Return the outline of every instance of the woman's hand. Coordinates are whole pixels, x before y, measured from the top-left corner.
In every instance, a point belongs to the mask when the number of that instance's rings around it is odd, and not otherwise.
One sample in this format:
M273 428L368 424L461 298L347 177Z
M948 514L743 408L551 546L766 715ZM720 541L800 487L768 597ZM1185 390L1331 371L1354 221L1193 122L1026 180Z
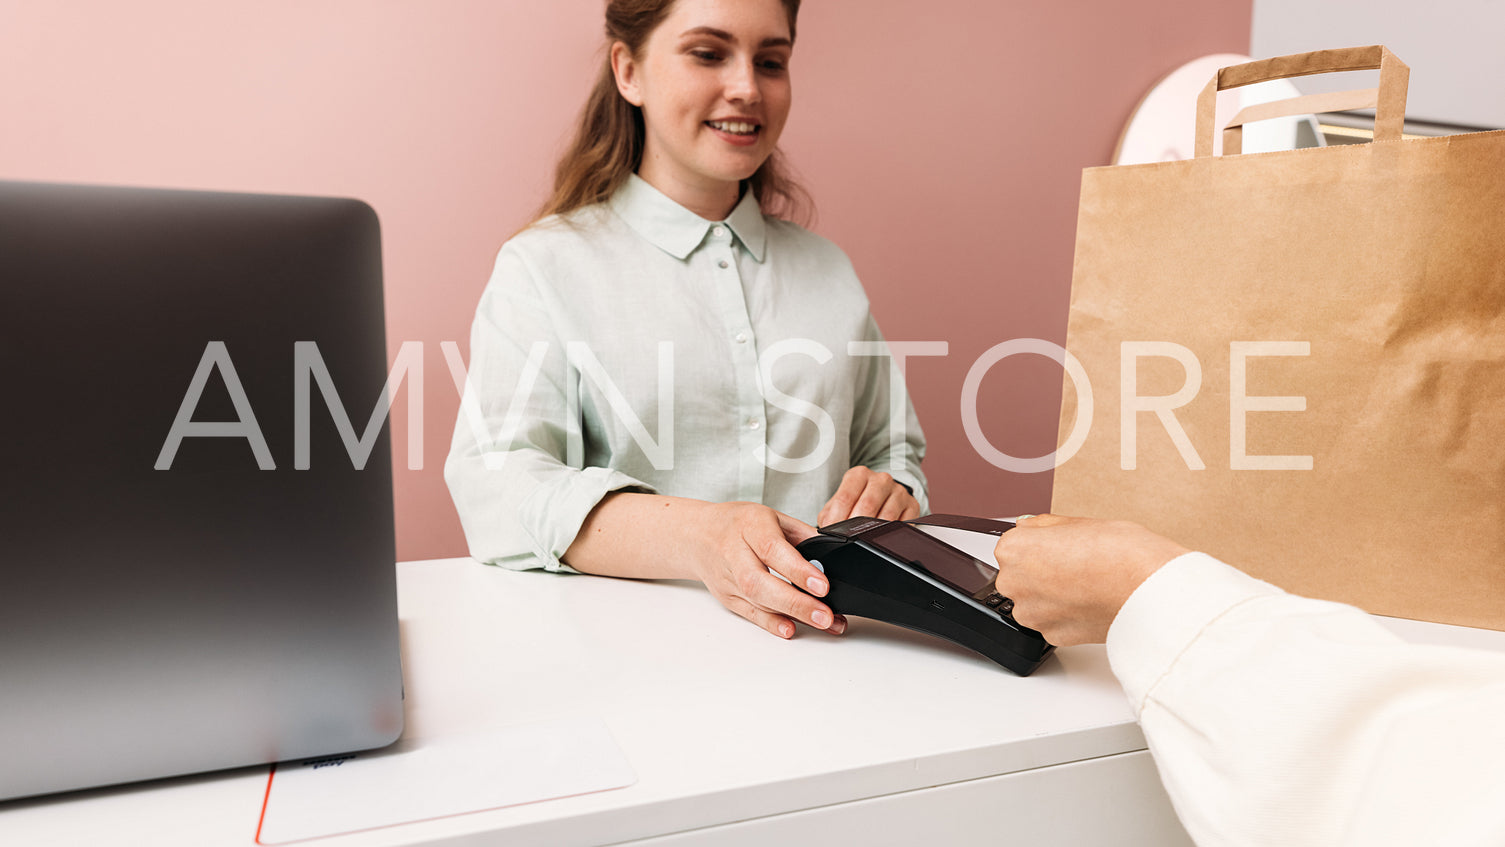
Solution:
M696 557L696 575L713 595L730 610L783 639L793 637L795 620L839 634L846 629L846 619L834 615L826 605L815 598L826 595L830 586L821 571L800 555L793 545L815 534L814 528L763 505L751 503L710 504L700 528L705 550Z
M889 520L903 520L920 516L920 505L910 491L885 472L876 472L865 466L856 466L846 472L838 489L817 516L819 525L825 526L856 516L874 517Z
M817 598L826 594L830 585L820 570L810 563L792 546L815 534L814 528L763 505L743 502L721 503L620 491L609 495L592 511L562 559L581 572L612 576L651 579L698 579L725 607L781 638L793 637L796 620L840 635L847 623Z

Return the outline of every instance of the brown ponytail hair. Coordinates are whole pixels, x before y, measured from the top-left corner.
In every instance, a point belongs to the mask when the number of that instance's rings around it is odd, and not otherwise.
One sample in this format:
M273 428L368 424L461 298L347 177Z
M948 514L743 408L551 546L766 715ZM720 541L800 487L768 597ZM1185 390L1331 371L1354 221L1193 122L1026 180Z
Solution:
M675 0L608 0L605 17L607 45L603 67L579 117L574 139L556 166L553 193L535 216L534 222L551 215L563 215L589 205L605 201L640 167L645 143L645 129L642 110L621 97L611 65L610 45L620 40L636 58L651 34L670 13ZM810 197L788 173L777 148L746 182L749 189L755 192L764 213L802 222L809 217ZM781 0L788 15L790 35L793 41L800 0Z

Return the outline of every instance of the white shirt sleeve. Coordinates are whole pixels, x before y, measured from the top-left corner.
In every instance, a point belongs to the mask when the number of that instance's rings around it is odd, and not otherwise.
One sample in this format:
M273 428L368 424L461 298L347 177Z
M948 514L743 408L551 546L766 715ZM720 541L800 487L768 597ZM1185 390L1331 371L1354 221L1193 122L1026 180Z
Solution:
M897 481L907 486L925 515L929 513L928 484L920 465L925 451L924 437L897 360L890 355L866 357L866 367L862 369L860 382L854 387L857 392L850 436L852 467L863 466L879 472L887 472ZM888 348L874 318L868 314L863 343Z
M552 314L538 296L529 268L509 245L500 252L491 285L484 293L472 328L470 365L445 474L473 557L480 561L517 569L541 567L550 571L576 572L561 560L591 510L611 491L626 489L653 492L652 487L614 468L574 466L568 462L570 430L579 425L571 420L562 374L566 374L565 345L556 336Z
M1143 583L1120 611L1107 637L1108 658L1135 708L1169 794L1188 832L1199 845L1279 845L1283 847L1355 845L1505 845L1505 656L1493 652L1406 644L1354 607L1289 595L1203 554L1192 553L1172 561Z

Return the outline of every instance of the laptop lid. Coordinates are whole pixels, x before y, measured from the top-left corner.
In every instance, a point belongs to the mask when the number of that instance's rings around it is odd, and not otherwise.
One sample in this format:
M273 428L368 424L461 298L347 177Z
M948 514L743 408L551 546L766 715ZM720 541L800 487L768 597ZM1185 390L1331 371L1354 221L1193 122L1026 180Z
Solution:
M402 725L390 453L384 415L370 427L387 377L378 222L371 208L355 200L0 182L0 337L6 367L0 437L7 456L0 484L0 773L0 799L383 746L398 738Z

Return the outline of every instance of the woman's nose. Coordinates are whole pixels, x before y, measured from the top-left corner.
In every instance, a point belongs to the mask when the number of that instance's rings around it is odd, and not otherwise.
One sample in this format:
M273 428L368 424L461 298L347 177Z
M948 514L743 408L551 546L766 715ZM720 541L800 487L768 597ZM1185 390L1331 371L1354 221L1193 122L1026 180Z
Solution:
M726 77L724 81L725 95L728 100L755 104L761 101L761 91L755 67L750 63L734 63L729 65Z

